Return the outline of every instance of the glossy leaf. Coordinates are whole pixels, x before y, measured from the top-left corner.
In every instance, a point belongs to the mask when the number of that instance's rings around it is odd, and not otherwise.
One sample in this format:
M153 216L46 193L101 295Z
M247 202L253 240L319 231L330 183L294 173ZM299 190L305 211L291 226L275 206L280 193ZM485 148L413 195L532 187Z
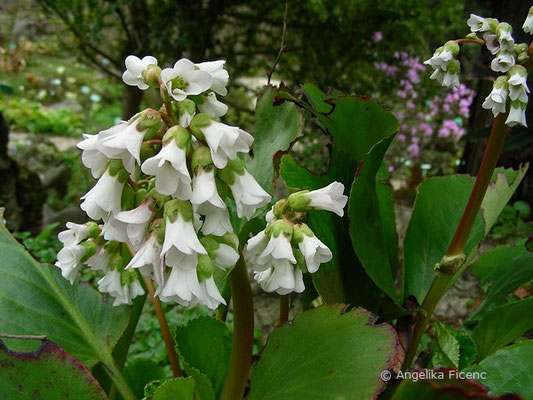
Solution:
M45 340L35 352L14 352L7 349L0 340L0 399L13 400L42 399L47 400L63 399L84 400L103 400L107 398L99 384L86 367L56 344Z
M273 192L274 169L275 157L280 153L289 149L292 142L302 135L303 123L303 117L301 113L293 103L287 102L280 104L273 104L278 91L272 87L267 87L257 101L256 110L256 124L254 136L253 156L252 160L247 163L247 168L263 188L269 192Z
M126 327L130 313L128 307L114 307L109 303L104 303L100 294L90 287L77 284L72 285L62 277L57 268L41 265L32 258L21 245L17 243L1 224L0 229L0 274L4 277L0 281L0 332L14 334L45 335L82 362L88 368L100 361L109 367L114 364L111 354L113 347Z
M525 341L525 342L506 347L496 352L484 360L476 366L468 368L467 371L486 372L486 379L479 381L489 388L491 392L495 394L516 393L527 399L533 398L533 358L533 341Z
M471 320L478 320L482 318L490 311L501 305L505 296L521 285L526 283L533 279L533 253L528 251L523 243L516 246L500 246L484 254L470 267L470 271L479 277L483 283L491 283L484 300L471 316Z
M397 349L397 338L393 329L387 324L372 325L373 317L365 310L359 308L344 313L344 306L340 304L328 304L306 312L296 317L291 324L277 329L271 334L258 362L252 369L250 400L274 399L279 400L293 400L297 399L316 400L343 398L354 400L374 398L384 388L384 383L380 378L380 373L391 368L396 363Z
M526 299L510 304L499 307L489 312L481 319L472 332L472 336L476 343L478 351L478 361L482 360L502 347L516 340L525 333L533 329L533 296Z
M176 331L176 340L179 353L189 366L196 369L207 377L211 383L217 398L220 397L226 374L231 352L232 336L226 325L220 321L210 317L201 317L188 322L186 325L178 327Z
M366 271L373 280L391 299L398 301L398 296L394 288L395 275L397 263L397 238L393 199L390 186L376 179L382 165L383 158L394 136L392 135L374 146L368 155L360 164L351 189L349 203L350 233L355 251Z

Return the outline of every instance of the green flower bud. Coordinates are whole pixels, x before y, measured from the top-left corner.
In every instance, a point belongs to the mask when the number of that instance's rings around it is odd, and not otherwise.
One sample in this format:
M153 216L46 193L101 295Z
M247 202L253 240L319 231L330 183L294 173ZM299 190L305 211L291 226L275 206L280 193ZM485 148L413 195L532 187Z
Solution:
M290 239L292 237L293 229L293 224L289 221L279 219L281 220L277 220L272 223L272 236L275 238L281 235L282 234L286 237Z
M91 238L95 238L99 236L101 232L100 228L99 228L98 224L92 221L90 221L85 224L89 229L89 232L88 237Z
M158 88L160 79L161 68L155 65L149 65L146 69L142 71L142 77L145 83L154 88Z
M213 165L210 153L209 147L205 146L201 146L195 150L192 154L191 159L191 167L193 171L197 171L198 168L203 168L205 169Z
M85 262L86 261L96 253L96 246L94 242L89 240L87 240L80 243L80 245L85 248L85 253L81 260L81 262Z
M311 199L306 194L310 192L307 190L297 192L290 195L287 199L290 207L294 211L305 211L309 210L309 206Z
M137 206L141 204L147 197L148 194L148 190L144 188L140 188L135 191L135 206Z
M212 117L208 115L203 113L198 113L200 114L195 115L193 119L191 120L190 127L192 132L199 140L203 140L205 139L201 130L201 128L205 127L210 125L212 121Z
M490 29L489 32L492 33L496 33L496 32L499 22L497 19L491 18L485 18L485 20L488 24Z
M451 52L454 57L458 55L456 54L459 54L460 48L458 44L454 41L447 41L444 46L444 50Z
M284 214L288 211L290 207L289 203L287 199L282 199L278 201L274 204L273 210L274 216L278 219L282 219Z
M466 38L471 39L478 39L478 37L476 33L472 32L468 34L467 33Z
M193 221L193 211L191 203L189 201L174 199L165 203L164 210L164 216L169 219L172 223L176 221L178 214L178 212L185 221Z
M198 257L198 262L196 270L197 270L197 275L200 282L210 278L213 274L214 270L214 266L210 257L204 254L200 254Z
M136 129L140 131L155 129L157 130L160 126L161 122L161 116L159 112L155 110L151 109L145 109L141 114L139 118L139 123Z

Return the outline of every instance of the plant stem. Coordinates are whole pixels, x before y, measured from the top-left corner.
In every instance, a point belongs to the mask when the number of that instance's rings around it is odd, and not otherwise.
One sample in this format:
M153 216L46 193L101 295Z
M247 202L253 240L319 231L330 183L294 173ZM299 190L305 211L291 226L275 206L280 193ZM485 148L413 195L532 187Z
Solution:
M122 397L123 400L136 400L136 397L129 386L118 368L112 358L107 362L105 364L105 369L110 378L113 383L113 387L116 388Z
M505 122L508 113L498 114L494 120L489 140L473 189L462 217L446 253L446 257L452 257L462 255L469 236L478 213L495 168L502 151L505 139L509 130ZM408 370L414 360L419 343L436 306L444 294L455 271L438 272L424 300L419 313L419 318L415 326L412 340L402 367L403 371Z
M277 327L281 326L286 322L288 321L290 304L290 296L288 295L281 295L280 298L279 316L277 321L275 322L275 326Z
M166 318L159 299L155 294L155 290L153 285L150 279L144 278L145 284L153 303L160 327L161 332L164 340L168 358L174 377L182 376L182 372L179 365L176 351Z
M241 252L240 258L229 277L233 304L234 326L232 349L227 373L221 397L220 400L235 400L242 399L247 384L251 363L253 345L254 325L253 305L251 289L248 277L248 274L242 253Z

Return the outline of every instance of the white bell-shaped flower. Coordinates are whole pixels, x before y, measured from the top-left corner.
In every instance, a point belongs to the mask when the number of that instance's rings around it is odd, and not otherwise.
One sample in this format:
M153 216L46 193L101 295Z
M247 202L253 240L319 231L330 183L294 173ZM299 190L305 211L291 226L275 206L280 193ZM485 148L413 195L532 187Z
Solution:
M111 215L116 215L121 209L121 200L125 182L128 174L124 174L120 171L113 171L116 164L112 167L109 167L95 185L88 193L81 197L83 201L79 207L84 210L91 219L96 220L109 217ZM114 172L113 175L110 171Z
M272 266L277 266L279 263L283 264L287 261L293 264L297 262L294 256L291 244L292 230L292 224L283 220L279 220L274 222L271 226L267 227L266 237L269 237L266 245L263 249L261 253L256 256L253 262L255 271L265 270ZM252 241L252 245L246 249L251 255L261 248L264 242L261 235L256 241Z
M510 111L505 123L509 126L521 125L527 127L526 116L526 109L527 103L523 103L518 100L514 100L516 101L511 101Z
M227 105L219 101L216 96L214 92L211 92L203 97L203 102L198 105L200 112L207 114L214 117L220 117L226 114L228 107Z
M231 190L234 198L237 210L237 215L241 218L251 219L257 209L269 203L272 197L260 186L252 175L244 169L242 174L236 173L233 174L233 182L229 184Z
M68 229L59 233L58 236L59 241L61 241L64 247L72 246L78 244L82 241L88 238L90 233L90 227L86 224L78 224L71 222L67 222L66 226Z
M522 28L526 33L533 34L533 5L530 9L522 27Z
M496 72L507 72L511 67L515 65L515 60L514 56L510 53L505 51L502 51L498 53L497 57L494 58L491 63L491 69Z
M511 100L519 100L520 102L527 103L528 101L528 94L530 91L527 85L527 70L522 66L516 66L511 68L508 74L510 76L508 80L509 88L509 96Z
M149 88L149 85L144 82L142 75L145 70L151 65L157 66L158 63L156 58L151 56L146 56L141 59L135 56L131 55L125 59L126 71L123 73L122 78L125 83L130 86L137 86L140 90L145 90Z
M303 275L300 269L295 267L286 260L280 263L263 271L255 272L254 278L262 288L264 290L270 293L275 292L281 295L285 295L293 292L300 293L306 289L303 280Z
M79 244L75 245L62 248L57 255L57 262L54 264L61 269L61 273L64 278L70 281L71 285L74 282L82 265L81 260L85 256L86 252L86 248L83 246Z
M102 271L107 272L112 253L106 249L106 246L102 246L98 248L95 254L86 261L86 265L91 269L95 271Z
M508 95L507 82L506 78L500 77L494 84L491 92L486 98L482 105L483 108L486 109L491 110L495 118L499 113L504 113L506 106L506 100Z
M173 67L164 69L161 72L161 79L171 97L177 101L182 101L189 95L197 95L209 89L213 83L213 79L210 73L196 68L194 64L189 60L184 58L177 61Z
M305 211L308 209L325 210L333 212L342 217L344 213L344 208L349 198L343 194L344 190L344 185L339 182L334 182L323 188L309 192L297 192L288 197L288 201L294 211Z
M177 144L176 139L172 139L164 145L156 155L148 159L142 164L141 169L145 174L155 176L155 186L157 191L163 194L172 196L185 201L191 197L191 180L187 166L186 159L186 151Z
M126 270L131 269L139 269L139 270L143 276L154 280L157 285L164 285L164 261L161 253L162 249L162 245L159 243L156 232L153 232L149 237L142 245L125 268Z
M312 231L304 223L300 226L295 228L294 238L297 240L299 249L304 257L306 265L307 271L314 274L319 268L321 264L330 261L332 258L332 253L330 249L314 235Z
M467 21L468 26L470 27L472 32L485 32L491 29L489 22L487 19L474 14L470 14L470 18Z
M94 135L84 134L83 135L84 140L83 140L76 145L82 150L82 162L85 166L91 170L91 173L94 178L98 178L102 176L107 166L108 158L105 154L100 151L98 147L99 139L99 134Z
M126 226L126 237L134 248L137 248L144 240L148 226L154 214L153 210L151 208L153 202L149 199L142 202L139 206L132 210L119 212L115 217L116 220Z
M500 49L503 51L511 51L513 48L515 42L512 36L512 28L510 24L503 22L499 23L496 29L496 33L500 44Z
M201 70L207 72L211 75L212 79L212 84L210 89L219 94L223 96L227 95L227 91L226 87L228 83L229 78L229 74L224 68L225 60L217 60L215 61L205 62L194 65Z

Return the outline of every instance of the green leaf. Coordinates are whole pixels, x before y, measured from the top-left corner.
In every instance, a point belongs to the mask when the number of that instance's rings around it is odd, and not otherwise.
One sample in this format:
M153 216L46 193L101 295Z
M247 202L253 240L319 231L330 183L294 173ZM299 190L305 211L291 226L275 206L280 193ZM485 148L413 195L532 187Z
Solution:
M427 179L419 186L413 212L404 241L404 299L413 294L421 304L434 278L434 265L442 259L451 241L463 213L474 184L474 178L468 176L457 175ZM481 206L481 213L477 216L464 252L469 260L475 252L479 243L488 232L515 189L523 177L527 168L523 168L518 171L499 168L495 172L488 190Z
M209 379L202 373L196 369L190 366L184 360L184 369L187 375L193 378L195 382L195 387L194 391L195 395L195 400L215 400L215 394L211 383Z
M435 276L434 267L443 257L456 230L474 183L474 179L468 176L456 175L451 176L431 178L426 180L419 185L418 192L413 211L406 233L404 241L404 299L413 294L421 304ZM478 214L464 253L468 254L483 236L483 223L480 215Z
M275 330L270 336L259 361L251 371L250 400L261 400L266 399L287 400L304 399L308 400L343 399L357 400L375 398L385 385L380 378L380 373L391 368L396 363L397 349L397 338L392 328L388 324L372 325L373 317L365 310L358 308L346 313L343 304L328 304L303 313L294 319L291 325L286 325Z
M47 400L64 399L89 400L103 400L107 398L99 384L86 367L56 344L45 340L35 352L12 352L5 347L2 341L0 341L0 398L12 400L43 399Z
M526 332L533 329L533 297L520 301L499 307L486 314L479 322L472 332L472 336L476 343L478 351L477 361L482 360L502 347L514 341Z
M500 213L511 198L513 194L525 175L528 169L528 165L523 165L516 171L509 169L496 169L495 177L488 188L482 203L481 210L485 224L484 227L485 235L487 235L497 219Z
M165 381L155 389L154 394L153 392L152 400L194 400L194 394L195 382L193 378L189 377L187 378L173 378Z
M302 135L303 123L303 117L301 113L293 103L287 102L280 104L273 104L278 91L272 87L267 87L257 101L256 110L256 127L254 136L253 159L247 163L247 169L255 178L259 184L269 192L273 193L274 169L275 159L279 153L288 150L293 141Z
M467 332L456 329L440 322L434 322L435 334L435 340L431 360L433 367L453 367L459 369L463 368L470 364L475 359L476 350L475 343Z
M516 393L527 399L533 398L533 358L533 341L525 341L525 342L506 347L489 356L476 366L468 368L466 371L486 372L486 378L479 381L488 387L492 393L497 394L512 393Z
M312 105L305 103L288 93L282 92L280 96L296 103L316 117L321 128L331 135L333 143L331 147L328 173L317 177L298 165L291 156L283 156L280 174L287 186L291 188L312 190L325 186L334 181L342 182L346 188L350 188L358 165L374 145L382 140L391 136L398 129L398 123L392 114L381 107L378 103L367 97L355 96L328 96L312 85L306 85L305 89ZM349 225L346 218L341 218L326 212L310 212L309 217L309 225L316 235L332 250L333 258L330 262L323 264L317 273L313 274L313 281L318 292L326 302L346 302L376 309L381 295L375 284L369 277L355 254L349 235ZM377 187L378 198L387 202L387 193ZM388 209L380 204L383 216L389 218L391 214ZM384 228L388 239L391 233L388 226ZM389 249L391 253L397 250Z
M0 332L24 335L43 335L55 342L83 363L88 368L99 362L103 362L109 368L113 368L114 364L111 353L114 346L127 325L130 312L127 307L117 307L104 303L99 293L90 287L76 284L72 285L62 277L58 268L41 265L30 256L12 237L2 224L0 230L0 273L3 277L0 281Z
M382 165L383 158L394 136L392 135L374 146L368 155L360 164L351 189L349 203L350 233L355 251L367 273L380 288L392 299L398 302L398 296L394 288L395 277L397 262L397 238L393 199L390 186L376 179Z
M144 394L144 387L150 382L156 380L161 380L165 379L165 374L163 368L158 363L150 359L138 358L131 361L127 362L124 368L124 377L137 398L142 399Z
M519 286L528 282L533 278L533 254L527 250L523 243L516 246L500 246L484 254L470 267L470 271L479 277L483 283L492 282L485 298L481 304L475 311L470 319L472 321L481 319L490 311L502 304L504 296L511 292Z
M178 350L181 357L186 361L189 366L194 368L206 376L211 383L217 398L220 397L224 382L231 352L232 338L231 333L225 324L222 322L210 317L201 317L188 322L185 326L179 326L176 331L176 341Z

